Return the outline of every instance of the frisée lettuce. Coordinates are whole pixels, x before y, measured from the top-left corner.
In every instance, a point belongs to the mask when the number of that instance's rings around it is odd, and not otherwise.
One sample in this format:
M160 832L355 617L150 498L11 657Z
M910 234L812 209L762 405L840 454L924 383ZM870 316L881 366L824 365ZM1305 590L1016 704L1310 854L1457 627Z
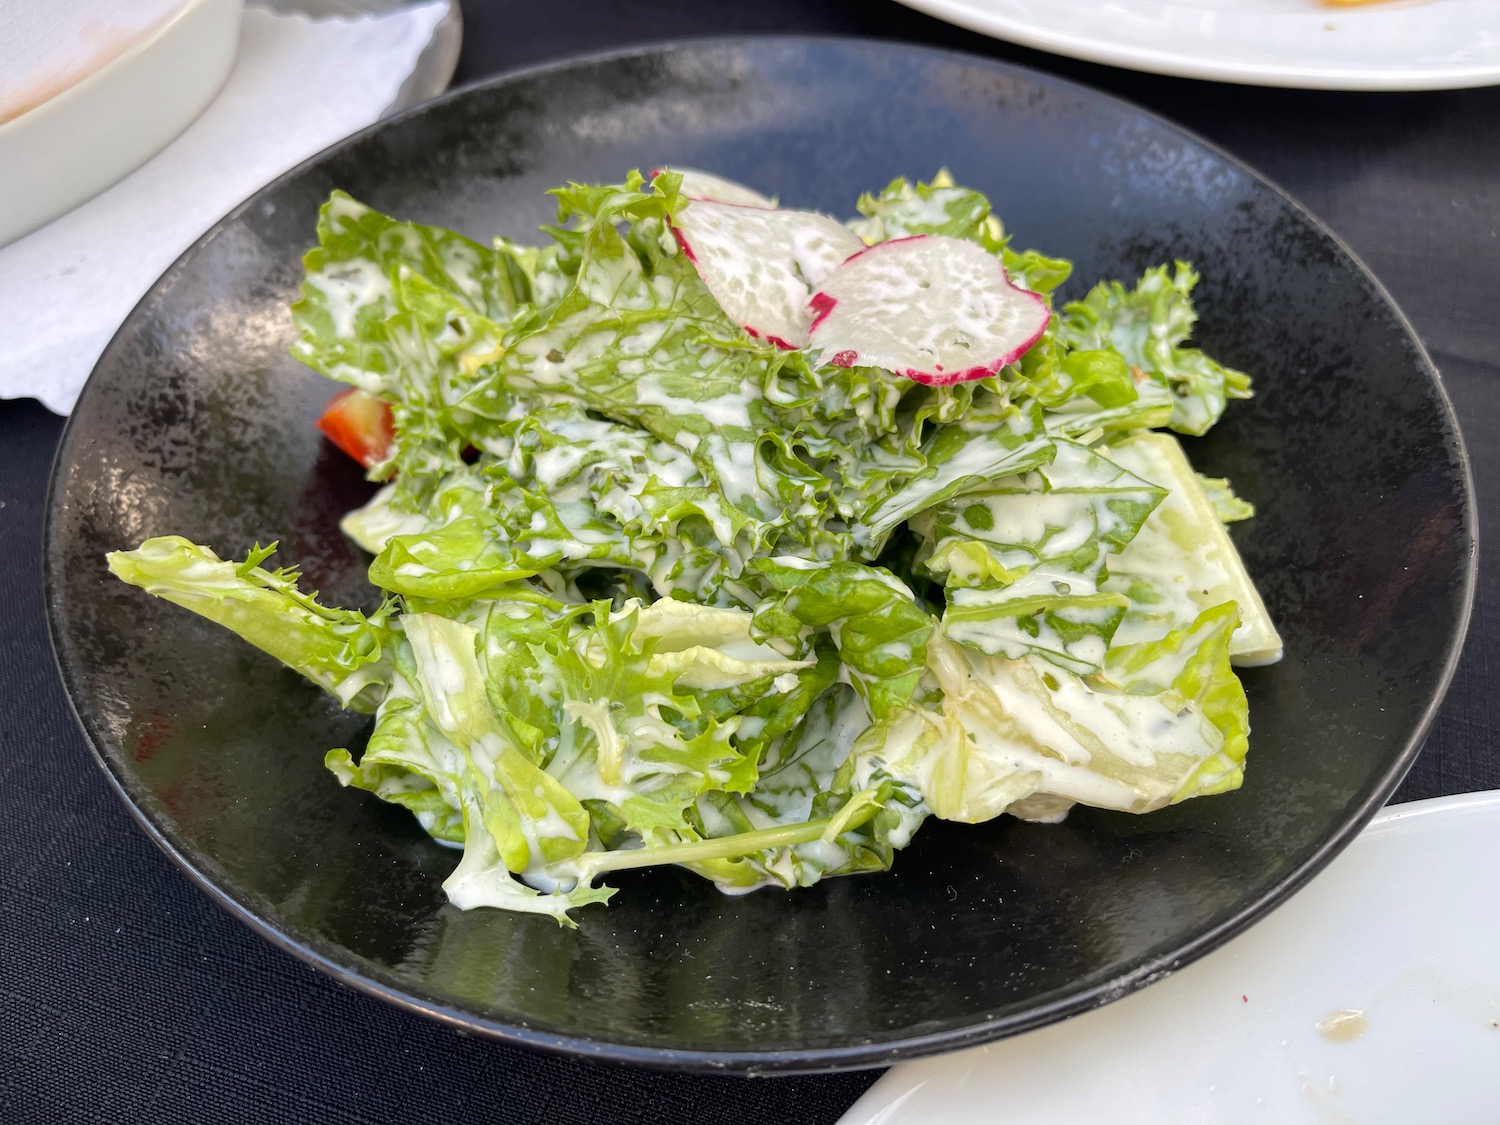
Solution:
M231 629L374 721L364 747L330 749L325 764L339 782L407 808L433 838L463 851L444 888L453 904L543 913L572 926L571 911L615 893L602 879L626 869L677 864L733 893L886 869L925 819L1058 818L1076 803L1137 814L1239 785L1249 741L1247 698L1230 664L1276 660L1281 643L1223 525L1254 514L1224 480L1197 477L1171 433L1203 434L1250 382L1191 346L1193 271L1184 264L1148 271L1135 287L1103 282L1076 303L1055 302L1070 263L1014 246L984 196L940 176L862 196L849 223L795 209L713 175L668 169L609 185L565 184L544 246L491 243L381 215L339 191L323 206L294 318L296 358L357 394L336 435L383 486L342 527L372 557L368 577L384 598L370 613L324 606L260 548L238 562L174 535L108 556L116 576Z

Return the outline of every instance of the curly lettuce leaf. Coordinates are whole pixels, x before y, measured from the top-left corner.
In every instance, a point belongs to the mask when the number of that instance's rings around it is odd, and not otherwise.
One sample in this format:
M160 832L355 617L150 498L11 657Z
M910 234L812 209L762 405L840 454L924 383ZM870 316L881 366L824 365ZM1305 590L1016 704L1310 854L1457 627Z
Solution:
M976 487L989 480L1031 470L1052 460L1055 455L1055 444L1040 426L1040 413L1036 410L1016 409L993 428L971 429L958 426L940 426L922 451L926 465L897 488L859 523L865 538L880 543L896 526L961 492Z
M1172 794L1172 802L1228 791L1240 787L1248 747L1249 721L1247 696L1230 663L1231 641L1240 622L1239 608L1232 602L1206 609L1188 627L1171 632L1163 639L1112 649L1103 675L1131 695L1175 695L1191 702L1223 736L1217 753L1205 757Z
M1195 473L1199 483L1213 508L1220 522L1226 524L1247 520L1254 517L1256 509L1253 505L1236 494L1227 478L1214 478Z
M844 562L817 564L790 557L756 560L755 567L778 592L758 604L753 619L756 635L789 639L805 635L808 630L827 630L853 683L878 722L911 700L921 677L933 621L908 588L893 575L882 569Z
M213 551L176 535L148 539L135 550L109 553L108 568L118 578L229 629L333 694L346 708L367 712L374 710L388 687L392 672L389 651L399 636L390 602L368 616L357 611L326 607L297 588L298 573L291 569L268 571L261 566L277 547L254 548L243 562L222 561Z
M929 649L929 666L941 690L941 705L908 718L910 753L893 761L893 769L916 785L937 817L973 823L1008 812L1024 819L1055 820L1076 803L1136 813L1147 812L1187 798L1236 786L1243 757L1241 737L1249 725L1242 692L1238 700L1221 676L1228 663L1222 646L1233 626L1233 606L1227 606L1224 618L1208 620L1147 650L1131 651L1105 670L1116 678L1082 678L1030 655L1017 660L988 656L936 637Z
M460 459L466 440L452 411L479 365L502 352L510 328L534 318L540 278L557 273L556 252L520 251L502 242L488 248L446 229L396 221L337 191L319 211L318 244L304 257L305 279L291 315L299 333L291 354L330 378L351 383L383 399L392 409L396 434L390 458L372 471L378 479L397 479L397 506L409 512L420 511L435 480Z
M1101 448L1104 455L1138 476L1167 488L1167 495L1127 546L1113 559L1103 589L1128 597L1129 606L1114 638L1117 644L1159 639L1171 631L1189 627L1202 611L1231 600L1239 606L1241 621L1229 648L1235 663L1250 666L1274 662L1282 653L1282 640L1210 496L1176 439L1165 433L1141 433Z
M336 190L319 211L318 244L304 258L305 275L300 298L292 307L293 321L300 333L292 355L331 378L359 386L372 393L394 393L400 386L396 375L401 355L391 336L391 320L402 313L414 314L413 327L450 355L473 346L478 332L490 346L499 341L496 326L508 323L531 306L533 279L541 264L534 251L526 255L530 271L512 263L512 253L482 245L446 229L396 221Z
M708 878L728 893L741 893L761 886L806 887L826 877L889 869L896 850L906 845L928 810L910 784L889 774L866 748L885 744L878 734L887 724L871 725L866 706L849 684L834 684L821 692L807 717L769 760L754 790L741 796L714 790L701 796L693 812L694 828L670 843L658 842L636 850L583 857L581 871L590 876L602 871L664 863L680 864Z
M869 244L918 235L940 235L973 241L1001 258L1007 272L1016 284L1034 292L1049 294L1070 277L1071 263L1030 250L1014 251L997 216L992 214L990 201L980 192L956 185L947 169L940 170L928 184L897 178L879 193L863 193L856 205L863 218L848 225Z
M955 185L950 174L943 168L928 183L896 178L879 193L864 193L857 201L856 208L864 218L850 222L851 228L869 244L918 235L939 235L981 242L987 237L995 241L994 250L1002 245L998 223L991 221L991 207L988 199L979 192Z
M1119 282L1101 282L1083 300L1065 305L1056 330L1057 338L1071 349L1114 349L1130 364L1170 393L1172 405L1170 428L1183 434L1201 435L1219 419L1229 399L1250 398L1250 377L1218 363L1199 350L1185 345L1197 320L1190 295L1200 276L1180 261L1171 272L1165 265L1147 271L1132 291Z
M922 542L916 564L947 585L947 604L942 626L948 638L992 654L1018 658L1029 651L1077 674L1096 671L1129 603L1125 595L1101 588L1109 558L1127 547L1167 492L1077 443L1058 439L1051 463L966 491L911 521Z

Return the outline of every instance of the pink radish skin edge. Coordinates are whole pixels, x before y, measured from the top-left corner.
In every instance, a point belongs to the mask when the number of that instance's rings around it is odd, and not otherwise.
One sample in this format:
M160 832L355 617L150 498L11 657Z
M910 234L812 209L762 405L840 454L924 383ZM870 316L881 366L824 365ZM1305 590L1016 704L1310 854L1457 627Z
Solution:
M670 228L678 244L689 261L693 263L702 278L702 272L698 267L698 260L683 232L674 224L668 223ZM799 350L796 346L774 335L763 336L758 332L748 326L741 326L752 339L764 339L781 350L790 351ZM767 210L763 208L745 207L749 210ZM739 206L735 204L717 204L724 206Z
M763 336L760 332L748 326L744 326L744 330L753 339L763 339L781 349L789 351L798 350L796 346L789 343L774 335L767 335Z
M830 297L825 293L814 293L806 308L813 310L813 323L807 325L808 335L816 331L818 327L838 305L838 297ZM867 254L878 246L892 246L901 242L915 242L919 239L926 239L926 234L908 234L904 239L893 239L854 252L840 262L840 268ZM831 361L841 368L853 368L853 358L846 363L837 363L844 356L856 356L850 351L841 351ZM1006 278L1005 282L1010 285L1011 278ZM1006 272L1002 266L1001 274ZM1032 341L1028 348L1037 341Z
M897 373L925 386L947 386L997 375L1003 368L1015 362L1035 345L1045 333L1051 319L1050 312L1036 332L1027 340L989 365L969 368L954 372L925 372L910 368ZM816 314L808 329L810 336L819 325L837 306L837 299L819 291L810 299L809 308ZM1003 265L999 265L1003 282L1010 288L1029 297L1046 312L1047 304L1041 295L1014 285ZM854 350L845 349L834 354L829 361L832 365L846 368L858 365L858 355ZM924 235L912 235L867 247L846 259L845 264L877 248L928 237Z
M684 194L684 198L688 199L690 203L695 202L709 203L718 206L757 211L772 211L781 210L781 208L766 207L753 204L717 199L707 196L694 196Z
M809 327L809 334L819 325L836 306L838 300L822 292L815 292L809 302L809 306L816 315ZM887 247L901 243L927 238L927 235L910 235L865 247L852 254L840 264L840 268L878 248ZM1009 280L1002 267L1002 274L1009 285ZM838 366L853 366L850 362ZM841 352L840 355L853 354Z
M674 224L668 224L678 244L689 261L694 264L695 268L698 266L698 260L686 238L678 227Z
M977 366L959 372L941 373L930 373L909 369L901 374L921 384L929 386L946 386L996 375L1005 367L1016 362L1039 341L1046 331L1052 319L1050 315L1043 320L1039 329L1027 340L988 366ZM1045 309L1045 300L1038 294L1012 286L1020 292L1026 293L1034 299L1036 303Z
M814 317L808 328L809 335L816 330L820 323L833 311L837 304L837 299L820 292L814 294L809 302L809 307L814 313ZM861 251L846 259L846 263L854 257L857 257L866 251ZM833 361L840 366L852 366L852 362L847 364L839 363L837 359ZM839 355L854 355L854 352L840 352Z

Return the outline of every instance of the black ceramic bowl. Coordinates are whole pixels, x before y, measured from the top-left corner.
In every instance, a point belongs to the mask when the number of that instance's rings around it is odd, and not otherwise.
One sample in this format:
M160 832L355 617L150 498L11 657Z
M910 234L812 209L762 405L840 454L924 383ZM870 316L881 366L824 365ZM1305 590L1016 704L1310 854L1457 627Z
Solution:
M460 92L346 141L262 191L211 231L158 282L104 353L66 431L54 480L46 542L48 611L67 688L105 769L151 836L222 905L283 947L357 987L476 1031L535 1046L674 1067L798 1071L877 1064L1008 1035L1107 1002L1199 956L1254 921L1326 863L1388 797L1415 755L1459 651L1473 579L1473 514L1460 436L1434 371L1388 296L1327 230L1249 170L1162 120L1064 81L993 62L898 45L789 39L688 44L549 67ZM545 918L447 907L439 884L456 860L401 811L338 785L320 764L327 747L360 743L365 723L230 634L110 578L103 554L160 533L181 533L230 555L275 538L332 602L367 603L363 557L340 537L335 520L370 489L311 424L333 387L288 358L291 301L320 202L337 187L399 217L522 238L553 216L543 188L572 179L609 179L665 161L717 170L802 205L847 214L858 191L946 166L990 195L1019 242L1075 260L1074 297L1093 281L1182 257L1202 269L1200 343L1255 376L1259 393L1190 450L1201 470L1230 477L1261 513L1235 533L1288 645L1282 664L1246 673L1254 732L1244 788L1140 818L1078 810L1061 826L927 824L890 873L732 899L675 870L622 876L614 903L581 912L576 932Z

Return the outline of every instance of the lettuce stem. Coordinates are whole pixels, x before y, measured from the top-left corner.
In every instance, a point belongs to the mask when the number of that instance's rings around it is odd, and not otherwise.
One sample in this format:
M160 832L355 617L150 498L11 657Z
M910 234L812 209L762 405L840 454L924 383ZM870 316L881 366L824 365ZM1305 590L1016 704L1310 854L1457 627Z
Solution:
M841 817L835 816L829 818L686 843L601 852L587 852L560 866L586 881L607 872L665 864L680 864L738 857L772 848L792 846L820 839ZM879 811L881 805L872 802L869 807L838 826L841 832L861 825Z

